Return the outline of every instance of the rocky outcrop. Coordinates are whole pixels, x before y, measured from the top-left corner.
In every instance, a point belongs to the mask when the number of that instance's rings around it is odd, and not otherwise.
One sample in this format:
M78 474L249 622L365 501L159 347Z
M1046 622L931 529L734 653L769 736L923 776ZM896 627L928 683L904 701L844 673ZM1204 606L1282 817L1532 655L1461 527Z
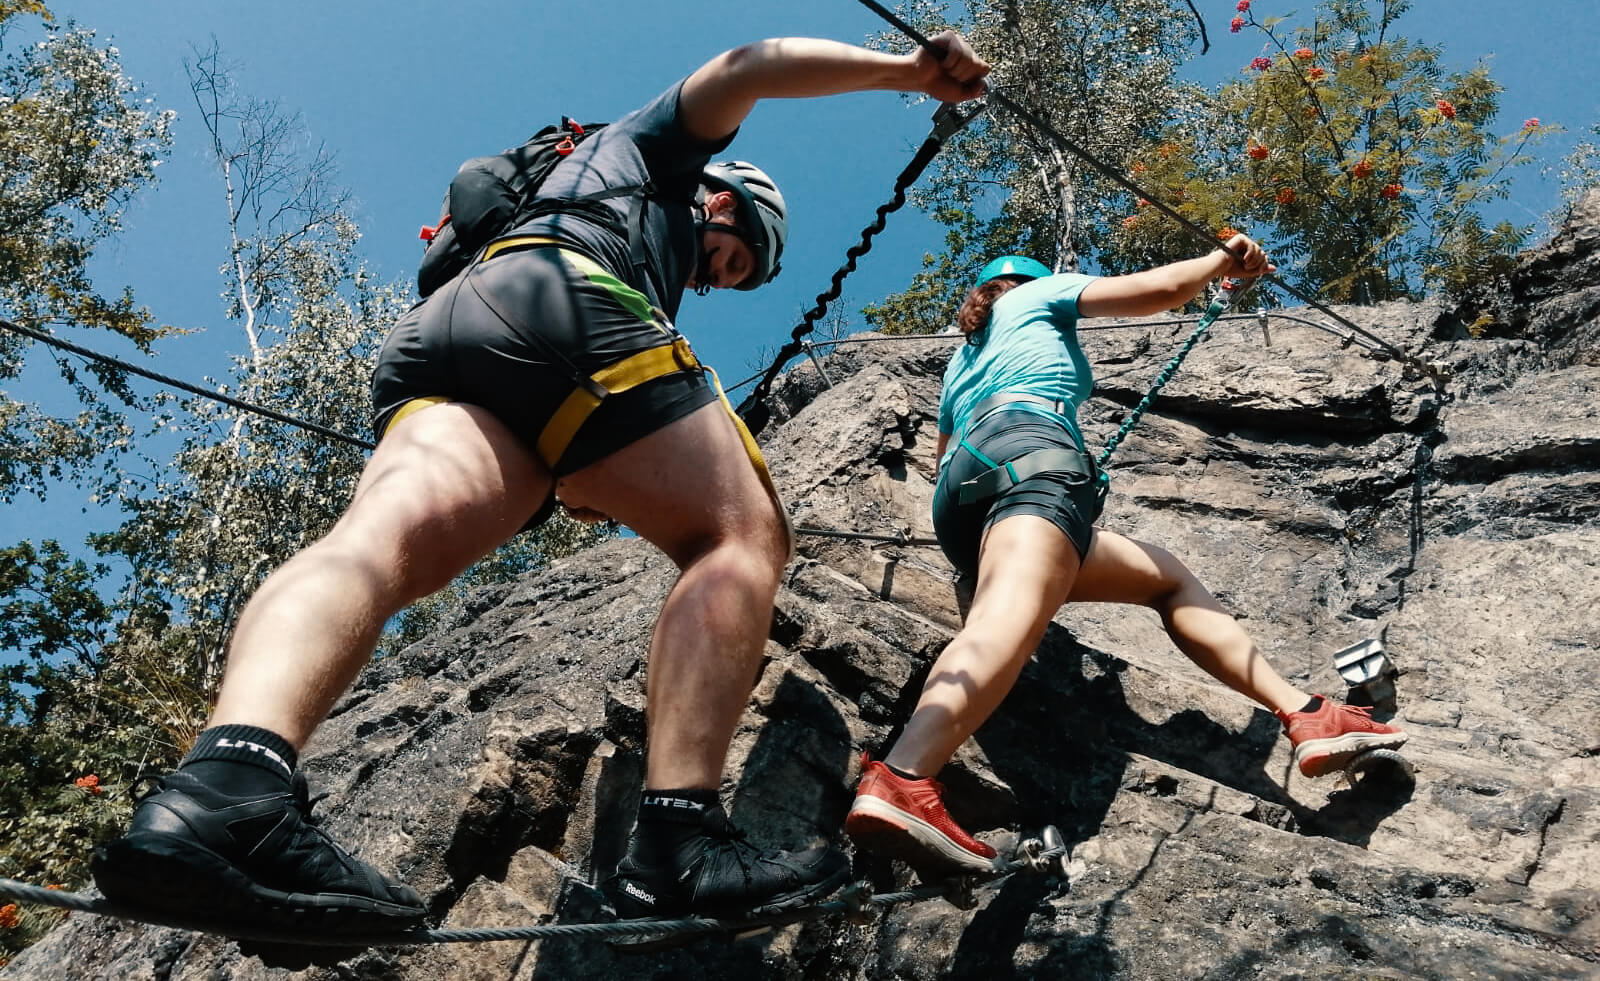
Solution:
M1548 248L1529 255L1518 272L1517 337L1473 337L1449 327L1452 314L1424 303L1341 311L1394 344L1455 368L1443 389L1289 320L1262 332L1227 323L1199 347L1113 461L1114 489L1103 524L1182 555L1255 635L1281 671L1313 690L1344 693L1329 653L1380 634L1399 669L1397 718L1410 732L1414 780L1301 779L1272 716L1196 671L1146 610L1094 604L1064 608L1010 698L944 774L957 816L997 842L1056 823L1074 847L1069 878L1013 877L965 911L939 901L901 908L867 925L828 920L733 943L625 958L596 943L506 943L373 951L297 975L314 979L1188 977L1592 978L1600 971L1600 558L1600 374L1595 270L1600 196ZM419 887L448 927L538 922L554 913L563 876L599 876L617 860L642 771L644 653L655 610L674 574L667 561L638 540L614 540L513 585L479 593L448 629L368 670L313 744L308 761L334 833ZM959 619L948 567L936 550L905 543L928 534L938 380L952 340L849 346L827 359L828 388L808 364L779 385L769 459L799 526L903 537L887 544L807 535L779 594L766 659L733 750L726 796L735 820L775 843L837 836L860 751L886 745ZM283 977L224 940L76 916L8 968L10 978L245 979ZM1188 326L1130 322L1084 332L1101 384L1083 419L1091 445L1102 445L1179 342ZM882 890L904 872L868 859L858 871Z

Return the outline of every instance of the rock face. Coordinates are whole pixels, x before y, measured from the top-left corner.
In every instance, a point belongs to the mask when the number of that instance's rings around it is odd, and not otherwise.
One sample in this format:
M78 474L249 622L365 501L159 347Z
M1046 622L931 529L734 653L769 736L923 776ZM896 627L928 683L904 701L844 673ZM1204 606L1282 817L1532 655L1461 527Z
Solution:
M293 975L241 954L233 942L77 915L10 966L6 977L172 979L895 978L1595 978L1600 967L1600 517L1600 196L1593 196L1549 248L1527 256L1514 282L1517 339L1472 335L1447 310L1410 304L1341 311L1392 343L1455 370L1442 390L1291 320L1272 321L1269 335L1228 322L1196 351L1116 457L1104 525L1180 554L1241 619L1282 672L1309 689L1343 695L1331 652L1381 634L1399 671L1397 721L1408 729L1415 781L1307 781L1293 769L1275 718L1194 669L1146 610L1095 604L1064 608L1008 701L943 774L957 818L997 842L1056 823L1074 848L1070 879L1016 876L964 912L940 900L899 908L869 924L823 921L735 943L624 957L595 942L499 943L372 951ZM615 540L510 586L479 594L449 629L369 669L314 742L307 760L334 834L421 889L446 927L534 923L553 913L563 875L601 876L618 858L642 776L644 649L673 569L640 540ZM730 813L759 839L787 844L838 835L861 750L885 747L959 620L948 566L936 549L806 535L778 598L767 656L731 756ZM778 389L768 454L798 526L828 530L929 537L938 383L951 340L844 346L826 362L831 388L807 365ZM1130 322L1083 333L1100 385L1083 418L1091 446L1103 445L1189 327ZM881 891L904 883L905 872L868 859L858 870Z

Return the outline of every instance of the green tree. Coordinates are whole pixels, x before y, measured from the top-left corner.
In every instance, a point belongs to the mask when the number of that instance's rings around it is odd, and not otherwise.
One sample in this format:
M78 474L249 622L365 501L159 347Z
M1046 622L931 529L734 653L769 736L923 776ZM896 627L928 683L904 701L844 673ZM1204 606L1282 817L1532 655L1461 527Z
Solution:
M148 343L147 312L135 309L128 290L112 300L99 295L84 269L98 242L119 230L123 207L150 179L170 143L171 112L153 112L140 105L140 89L123 74L115 47L97 45L94 31L56 23L42 3L12 1L0 5L0 47L11 38L18 16L37 16L45 36L35 43L5 50L0 66L0 300L12 318L38 322L53 319L109 328Z
M1578 141L1564 158L1556 171L1561 183L1563 204L1557 214L1552 217L1557 225L1566 220L1577 201L1591 191L1600 187L1600 137L1600 122L1590 125L1588 132L1589 138Z
M0 647L16 660L0 674L0 774L0 874L75 887L86 882L89 848L123 824L139 779L172 767L204 723L222 668L229 632L242 604L271 570L325 532L342 512L365 462L360 448L201 398L162 393L149 400L154 414L130 452L92 487L125 514L119 528L88 537L100 560L90 564L51 542L0 549ZM223 387L231 394L347 434L368 432L372 359L390 324L411 304L408 286L374 282L355 253L359 237L329 153L308 139L298 118L274 104L241 96L215 49L198 53L189 66L192 91L217 169L230 245L222 269L225 322L239 338ZM557 519L537 534L520 536L442 594L398 617L384 643L392 650L426 632L472 588L506 580L611 532L610 528ZM18 932L0 932L0 950L32 937L43 920Z
M908 22L928 32L953 22L993 64L993 81L1019 103L1038 112L1046 122L1114 168L1123 168L1144 140L1201 98L1199 89L1178 84L1175 74L1199 34L1188 4L1166 0L1127 0L1114 4L1088 4L1066 0L1002 0L970 5L970 17L953 19L945 4L921 0L900 7ZM929 257L909 288L864 311L871 325L889 332L923 332L945 328L978 267L992 255L1016 251L1036 256L1059 270L1074 270L1106 250L1110 218L1119 216L1112 184L1074 156L1039 135L1027 124L994 107L946 145L914 199L947 228L946 251ZM898 34L877 39L884 48L904 46Z
M1261 36L1264 50L1244 70L1246 78L1225 84L1199 120L1171 125L1131 160L1132 176L1203 227L1244 229L1268 242L1285 278L1335 301L1366 303L1418 295L1433 288L1457 296L1478 281L1505 272L1531 227L1484 221L1482 206L1507 194L1512 173L1531 159L1529 150L1550 128L1533 119L1505 136L1491 133L1501 90L1483 65L1452 74L1442 69L1440 50L1397 35L1396 22L1409 8L1407 0L1324 0L1309 24L1290 28L1281 17L1257 18L1257 4L1244 0L1232 28ZM1194 253L1189 233L1123 193L1114 249L1118 265L1149 265Z
M93 31L56 23L44 4L27 0L0 1L0 316L33 326L53 321L113 330L146 348L158 335L146 311L135 306L129 290L107 298L92 284L86 270L97 244L118 231L125 204L151 181L170 144L171 113L148 108L139 88L122 72L116 48L99 44ZM120 373L94 368L83 375L67 361L57 362L84 408L76 418L59 419L0 393L0 502L9 503L21 492L42 496L51 481L93 478L106 454L126 449L129 432L116 406L134 401ZM0 330L0 382L20 373L27 341Z
M57 543L48 541L37 547L27 542L0 550L0 648L12 654L0 672L0 875L70 888L81 884L86 848L124 822L129 812L127 789L119 780L123 760L140 752L145 728L116 721L126 716L108 695L123 688L103 651L115 628L116 613L97 591L107 569L72 558ZM20 911L18 926L0 930L0 957L14 953L59 920L56 914Z
M170 113L153 110L121 69L116 48L98 44L92 31L57 23L43 3L0 0L0 316L36 327L52 321L116 331L146 349L159 334L126 290L109 299L96 289L85 270L98 244L118 232L122 208L150 181L170 142ZM0 773L0 874L71 887L81 883L87 846L125 818L125 787L100 773L121 772L121 761L138 753L137 735L103 696L113 677L105 649L123 619L118 602L101 597L107 567L74 559L56 543L19 543L0 551ZM87 370L56 361L83 408L75 417L59 418L0 392L0 501L8 505L21 493L42 498L55 480L82 482L95 494L116 486L112 461L129 452L131 429L119 410L135 401L118 371ZM17 926L0 931L0 957L35 937L55 918L23 910ZM15 378L23 368L24 340L0 332L0 380Z

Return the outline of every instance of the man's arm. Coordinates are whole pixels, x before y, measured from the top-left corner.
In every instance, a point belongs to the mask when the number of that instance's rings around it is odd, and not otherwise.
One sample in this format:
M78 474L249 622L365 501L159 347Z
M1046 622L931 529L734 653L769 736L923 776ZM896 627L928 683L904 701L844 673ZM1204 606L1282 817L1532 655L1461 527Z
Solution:
M1209 282L1219 277L1254 278L1276 270L1258 243L1241 234L1229 240L1228 247L1244 256L1243 263L1221 248L1207 255L1132 274L1098 278L1084 287L1078 298L1078 309L1080 317L1134 317L1151 315L1178 307L1197 296Z
M982 94L989 65L977 56L961 35L947 31L932 40L946 52L940 60L920 48L906 55L892 55L838 42L805 38L772 39L745 45L717 56L694 72L685 82L679 100L680 119L690 134L708 142L722 139L736 130L758 100L765 98L804 98L867 90L919 91L945 102L967 101Z

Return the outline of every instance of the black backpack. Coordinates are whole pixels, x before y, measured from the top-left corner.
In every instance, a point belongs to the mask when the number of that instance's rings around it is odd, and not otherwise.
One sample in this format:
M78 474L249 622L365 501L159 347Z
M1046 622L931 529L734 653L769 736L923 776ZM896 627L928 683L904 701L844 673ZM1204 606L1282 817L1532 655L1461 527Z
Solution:
M581 211L627 235L614 212L598 203L605 199L650 191L642 186L613 188L574 199L537 199L537 192L552 170L581 142L605 126L600 123L580 124L565 116L558 125L545 127L520 146L497 155L469 159L461 165L446 191L437 226L423 228L419 237L428 243L418 270L419 296L427 297L466 268L486 245L516 226L540 214L562 211Z

